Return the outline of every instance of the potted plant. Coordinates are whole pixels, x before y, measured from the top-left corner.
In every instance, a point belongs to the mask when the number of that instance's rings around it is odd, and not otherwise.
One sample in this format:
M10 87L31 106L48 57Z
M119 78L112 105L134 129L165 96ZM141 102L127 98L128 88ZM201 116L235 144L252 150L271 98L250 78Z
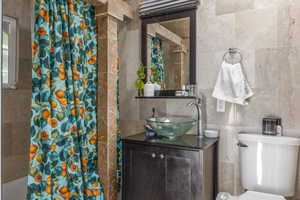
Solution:
M163 80L162 76L164 76L160 73L159 72L157 68L153 66L150 67L151 75L150 79L151 83L155 84L156 88L156 90L160 90L160 89L165 87L163 87L164 85L162 78Z
M160 75L155 67L152 66L150 69L151 73L150 81L153 83L159 84L159 81Z
M142 64L141 63L138 67L137 74L138 79L136 80L135 85L138 91L138 96L143 96L143 90L145 85L144 81L145 82L146 75L145 73L145 69L146 67Z

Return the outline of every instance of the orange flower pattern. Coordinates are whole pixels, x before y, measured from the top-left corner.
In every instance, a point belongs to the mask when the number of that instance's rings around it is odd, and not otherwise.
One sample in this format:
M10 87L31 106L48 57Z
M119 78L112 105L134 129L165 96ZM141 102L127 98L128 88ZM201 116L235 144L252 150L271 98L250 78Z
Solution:
M30 168L28 178L28 187L27 200L103 200L103 188L98 174L96 104L97 80L97 55L96 20L93 6L81 0L35 0L35 23L32 50L33 59L32 80L33 84L32 91L32 108L30 158Z

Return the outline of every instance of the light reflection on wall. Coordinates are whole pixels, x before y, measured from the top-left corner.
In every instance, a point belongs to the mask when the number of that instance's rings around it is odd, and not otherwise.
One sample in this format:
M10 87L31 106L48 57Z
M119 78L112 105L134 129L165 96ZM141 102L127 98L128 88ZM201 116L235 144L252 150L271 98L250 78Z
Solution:
M256 160L257 164L257 183L258 185L262 185L262 174L263 170L262 161L262 157L263 145L260 141L257 145L258 145L257 148L257 162Z

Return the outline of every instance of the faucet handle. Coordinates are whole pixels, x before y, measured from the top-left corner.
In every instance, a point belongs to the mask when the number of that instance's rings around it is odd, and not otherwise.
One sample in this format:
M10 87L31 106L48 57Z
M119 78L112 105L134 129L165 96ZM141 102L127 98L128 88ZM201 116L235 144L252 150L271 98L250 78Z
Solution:
M206 99L205 95L201 92L199 92L198 95L197 100L196 100L199 105L204 105L206 101Z

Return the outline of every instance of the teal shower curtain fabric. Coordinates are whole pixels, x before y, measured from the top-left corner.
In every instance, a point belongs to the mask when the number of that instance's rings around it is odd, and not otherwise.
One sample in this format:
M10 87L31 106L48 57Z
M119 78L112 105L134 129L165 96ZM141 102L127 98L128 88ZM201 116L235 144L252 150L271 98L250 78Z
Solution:
M123 141L122 143L123 134L119 132L117 135L117 162L116 177L117 181L116 182L116 188L117 192L120 192L122 187L122 181L123 183L122 176L123 160L122 161L123 147Z
M27 200L103 200L103 190L98 172L97 141L97 110L96 106L97 78L97 48L95 15L93 6L80 0L35 0L35 21L32 51L33 59L32 80L33 78L32 95L31 142L30 149L30 163L28 179L28 189Z
M156 37L153 37L151 41L151 58L152 76L151 81L154 82L160 83L164 83L165 79L164 63L163 56L163 42L160 38Z
M117 135L117 150L116 161L117 165L116 170L116 188L117 192L120 192L122 187L122 172L123 162L122 158L123 150L123 143L122 141L123 135L120 130L120 82L118 78L117 87L117 95L116 93L117 99L117 119L116 117L117 123L118 132ZM118 76L119 78L119 74L118 72ZM119 67L118 70L119 72Z

